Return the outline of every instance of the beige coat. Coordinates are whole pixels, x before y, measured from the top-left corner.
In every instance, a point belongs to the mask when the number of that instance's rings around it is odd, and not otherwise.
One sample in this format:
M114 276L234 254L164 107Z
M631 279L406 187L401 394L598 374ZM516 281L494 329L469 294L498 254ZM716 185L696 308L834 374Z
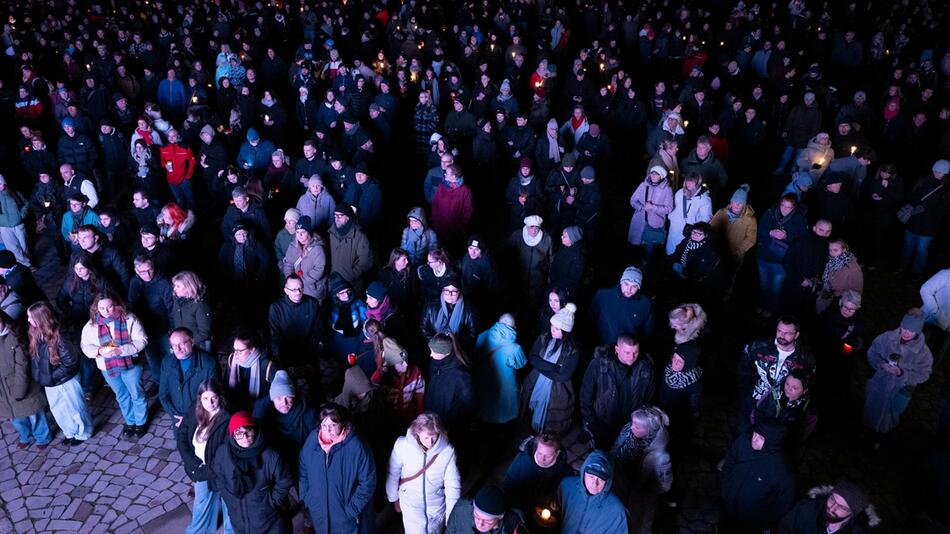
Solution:
M713 232L717 234L724 243L731 255L736 258L743 257L752 247L756 243L757 235L757 222L754 215L754 210L747 204L738 219L730 224L727 213L728 207L724 207L717 211L710 222Z

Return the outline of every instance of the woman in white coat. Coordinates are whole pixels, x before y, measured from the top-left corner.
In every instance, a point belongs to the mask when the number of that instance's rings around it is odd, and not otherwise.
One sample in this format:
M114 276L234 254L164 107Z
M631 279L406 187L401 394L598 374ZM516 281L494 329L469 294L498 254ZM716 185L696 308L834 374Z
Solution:
M439 417L432 413L421 413L411 424L406 434L396 440L390 459L386 487L387 498L402 515L406 534L438 534L445 530L447 520L460 496L461 484L456 462L456 452L448 440Z
M671 256L684 237L684 230L687 225L692 225L698 222L709 222L712 218L712 204L709 192L702 183L702 175L692 172L684 177L683 187L675 193L673 210L669 213L668 218L670 224L666 244L666 254Z

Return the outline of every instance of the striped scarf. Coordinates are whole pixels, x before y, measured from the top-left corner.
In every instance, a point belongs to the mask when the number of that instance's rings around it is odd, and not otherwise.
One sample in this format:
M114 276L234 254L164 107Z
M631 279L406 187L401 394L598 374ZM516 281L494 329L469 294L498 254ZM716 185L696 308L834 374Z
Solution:
M95 323L97 325L99 342L100 346L120 347L131 343L131 339L128 329L127 323L125 318L107 318L96 312ZM130 369L135 365L132 356L104 356L103 359L106 371L109 377L113 378L117 376L122 372ZM109 327L110 322L112 323L114 334Z

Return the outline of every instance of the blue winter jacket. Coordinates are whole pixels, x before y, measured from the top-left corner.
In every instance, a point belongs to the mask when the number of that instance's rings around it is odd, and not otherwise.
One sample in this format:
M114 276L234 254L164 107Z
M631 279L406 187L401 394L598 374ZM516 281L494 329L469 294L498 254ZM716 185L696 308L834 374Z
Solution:
M309 510L315 531L319 534L373 533L375 519L372 500L376 483L376 467L370 447L360 439L352 429L340 443L333 445L328 454L320 447L317 429L307 438L300 453L299 472L299 495Z
M564 477L559 486L557 496L558 507L561 517L561 532L568 534L628 533L627 511L620 499L610 491L613 479L613 467L605 453L595 449L586 459L578 476ZM590 495L584 484L585 474L592 468L609 476L602 491L595 495Z

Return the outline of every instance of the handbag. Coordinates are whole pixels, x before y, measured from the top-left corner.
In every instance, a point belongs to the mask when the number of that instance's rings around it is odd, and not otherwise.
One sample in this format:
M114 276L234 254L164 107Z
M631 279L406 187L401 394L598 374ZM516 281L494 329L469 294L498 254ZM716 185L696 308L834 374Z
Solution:
M915 213L915 206L909 203L901 207L898 211L896 216L902 224L906 224ZM935 188L922 197L918 203L918 205L922 204L932 195L942 188L944 184L940 184Z
M666 234L666 229L663 227L655 228L647 224L644 228L643 232L641 236L641 240L644 244L651 245L665 245L667 237Z
M403 484L410 482L423 475L434 463L438 457L440 453L436 453L418 472L411 476L399 479L399 484L400 488Z

